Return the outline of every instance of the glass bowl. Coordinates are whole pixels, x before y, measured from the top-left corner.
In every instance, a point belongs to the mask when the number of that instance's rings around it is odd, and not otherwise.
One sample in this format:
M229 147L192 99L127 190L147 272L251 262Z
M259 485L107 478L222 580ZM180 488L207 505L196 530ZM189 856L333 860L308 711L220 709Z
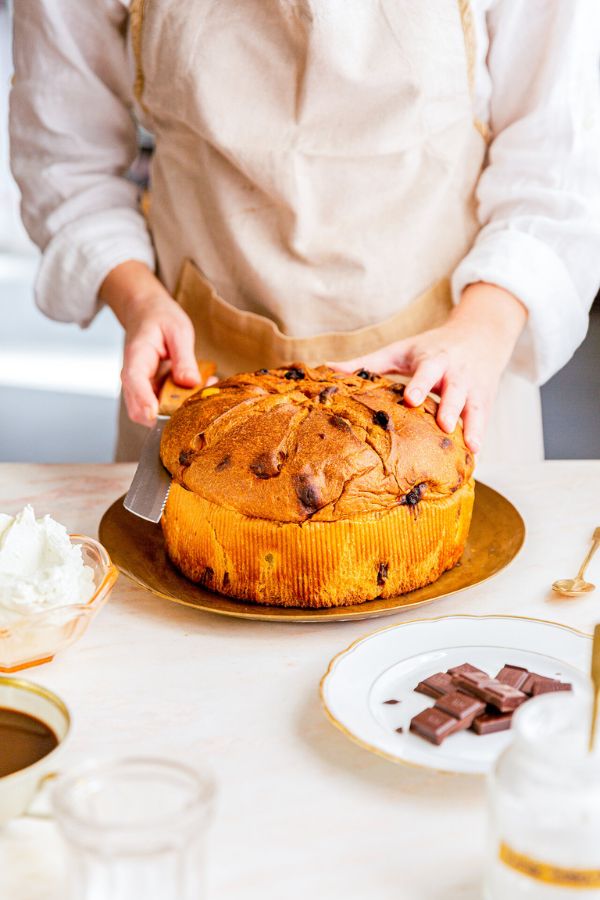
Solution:
M61 606L24 616L8 626L0 628L0 672L13 672L50 661L56 654L72 644L84 634L90 622L105 603L118 577L118 572L105 549L98 541L84 535L70 535L71 543L81 547L83 562L92 569L95 588L93 595L84 603Z

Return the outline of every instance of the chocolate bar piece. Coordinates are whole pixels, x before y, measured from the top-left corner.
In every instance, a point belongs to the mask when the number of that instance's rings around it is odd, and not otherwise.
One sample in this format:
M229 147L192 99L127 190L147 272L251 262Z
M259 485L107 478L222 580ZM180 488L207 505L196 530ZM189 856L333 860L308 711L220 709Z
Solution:
M447 673L437 673L421 681L414 690L435 699L435 705L424 710L411 720L410 730L435 745L439 745L450 735L467 727L480 736L510 729L514 710L531 697L553 691L572 691L572 684L530 672L524 667L506 663L495 678L468 663L450 668Z
M485 710L485 703L459 690L457 690L440 697L436 702L435 707L451 715L460 720L467 719L472 722L476 716L482 714Z
M464 673L452 676L456 687L473 696L490 704L500 711L505 712L513 710L528 698L524 693L487 676L476 673Z
M485 713L476 717L471 725L471 729L478 735L485 735L510 729L512 722L513 712L500 713L496 712L490 713Z
M496 676L496 680L508 685L518 690L522 689L523 685L530 675L529 671L525 668L509 664L505 664Z
M453 667L447 670L450 675L469 673L479 673L488 677L487 673L483 672L483 670L479 669L468 663L463 663L463 664Z
M431 743L439 746L447 736L465 728L468 724L468 720L459 720L448 714L434 707L429 707L412 718L410 725L410 730Z
M489 683L484 686L485 700L501 712L508 712L514 710L528 699L526 694L508 685L490 679Z
M465 672L452 675L452 680L455 687L479 699L486 700L484 692L484 686L492 682L489 676L484 673L474 672Z
M559 691L568 691L572 690L572 685L552 678L540 675L535 673L531 673L523 685L522 690L526 693L535 696L545 693Z
M522 691L530 696L534 685L536 681L539 676L534 673L530 673L525 681L521 687Z
M454 689L452 678L448 673L437 673L418 683L415 691L426 695L436 699L444 694L448 693Z
M544 679L543 681L538 680L534 686L532 692L532 696L536 696L544 693L562 691L572 691L572 683L565 683L552 679Z

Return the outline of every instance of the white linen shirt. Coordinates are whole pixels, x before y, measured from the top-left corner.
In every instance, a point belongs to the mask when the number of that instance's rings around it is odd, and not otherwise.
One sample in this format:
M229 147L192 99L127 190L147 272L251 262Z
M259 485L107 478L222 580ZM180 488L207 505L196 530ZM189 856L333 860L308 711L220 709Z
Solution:
M542 383L565 364L586 335L589 310L600 281L600 118L598 81L600 5L596 0L472 0L477 46L473 115L489 125L493 138L477 190L480 231L474 245L452 275L454 302L467 284L481 280L501 286L519 298L529 310L528 324L512 359L512 369ZM133 68L126 37L129 0L16 0L14 15L14 76L10 114L12 169L22 194L22 216L29 234L43 252L36 288L36 304L51 318L88 325L98 310L98 290L108 272L130 258L155 266L151 237L138 206L138 188L124 177L137 152L133 112Z

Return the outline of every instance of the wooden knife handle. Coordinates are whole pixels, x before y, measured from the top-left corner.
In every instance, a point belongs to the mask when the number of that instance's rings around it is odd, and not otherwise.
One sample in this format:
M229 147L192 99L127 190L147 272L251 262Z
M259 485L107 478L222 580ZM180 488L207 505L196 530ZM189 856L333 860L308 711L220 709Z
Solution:
M158 395L160 415L172 415L187 398L197 391L205 387L208 380L216 371L216 366L213 361L199 360L197 362L200 375L200 380L198 384L191 388L186 388L176 384L173 380L170 374L166 376Z

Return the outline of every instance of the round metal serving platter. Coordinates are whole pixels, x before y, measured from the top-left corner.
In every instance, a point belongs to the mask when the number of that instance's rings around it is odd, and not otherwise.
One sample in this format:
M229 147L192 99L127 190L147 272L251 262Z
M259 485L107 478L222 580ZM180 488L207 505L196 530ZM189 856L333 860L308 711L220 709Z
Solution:
M144 588L166 600L221 615L258 620L298 623L339 621L380 617L420 606L481 583L499 572L511 562L520 550L525 538L525 526L522 518L511 502L487 485L477 482L472 521L466 548L458 564L432 584L397 597L374 600L350 606L316 609L268 606L239 601L210 591L190 581L176 569L167 557L161 527L141 519L125 510L122 497L115 501L103 515L99 529L100 540L121 572Z

